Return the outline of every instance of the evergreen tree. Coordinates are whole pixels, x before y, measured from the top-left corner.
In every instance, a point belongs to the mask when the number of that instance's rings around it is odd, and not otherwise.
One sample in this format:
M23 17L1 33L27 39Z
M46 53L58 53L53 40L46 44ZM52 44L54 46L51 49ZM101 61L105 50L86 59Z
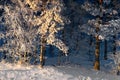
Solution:
M12 4L8 4L10 2L8 2L4 5L5 4L0 5L4 11L4 15L2 14L3 19L4 17L4 22L2 21L5 27L6 25L8 30L7 29L6 33L0 33L3 35L3 39L7 41L4 45L0 47L1 52L7 52L7 57L8 55L11 56L16 57L16 59L20 61L19 64L26 63L26 58L27 59L31 59L32 55L35 55L36 50L38 50L38 47L36 47L41 45L41 53L39 54L44 54L41 56L44 56L45 46L43 46L43 44L45 45L49 44L53 45L57 47L66 54L68 53L68 47L61 40L56 37L61 35L56 35L60 30L64 29L65 20L67 20L67 19L62 17L62 11L64 11L64 6L63 1L45 0L41 1L37 0L11 0L11 2ZM5 0L3 3L6 3ZM27 60L27 61L31 61L32 60ZM44 38L41 37L44 36ZM44 62L44 61L45 60L41 61ZM41 43L40 41L41 39ZM43 57L42 59L44 59Z

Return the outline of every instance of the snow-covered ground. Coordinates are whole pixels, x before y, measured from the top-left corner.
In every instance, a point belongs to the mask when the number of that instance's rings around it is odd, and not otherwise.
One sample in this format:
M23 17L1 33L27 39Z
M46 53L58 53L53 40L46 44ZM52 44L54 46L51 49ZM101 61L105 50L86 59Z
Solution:
M41 69L37 67L29 67L29 70L27 66L27 70L24 66L24 69L22 66L20 69L20 66L17 70L17 68L13 70L14 69L9 69L9 68L5 70L1 70L0 73L0 80L119 80L120 78L120 77L115 76L108 74L107 74L103 72L99 72L90 70L85 70L87 69L76 66L71 65L73 66L68 65L70 66L55 66L57 67L51 66L47 66L42 69ZM14 65L13 67L15 67Z
M61 65L60 66L56 65L55 60L57 63L57 58L51 58L51 59L49 58L46 60L47 62L43 69L41 69L38 65L34 66L30 66L26 67L27 66L13 64L1 62L0 65L0 80L120 80L120 76L116 76L109 73L108 72L96 71L91 68L90 68L90 64L88 64L89 66L87 66L87 64L89 62L84 62L86 61L81 59L83 58L81 58L78 54L75 59L75 56L69 57L69 60L67 60L64 56L61 61ZM75 61L82 62L77 64ZM72 61L71 62L71 58L73 57ZM79 61L80 60L82 60L83 61ZM82 64L85 63L86 63L86 64ZM77 59L79 58L79 60ZM85 67L86 66L88 67Z

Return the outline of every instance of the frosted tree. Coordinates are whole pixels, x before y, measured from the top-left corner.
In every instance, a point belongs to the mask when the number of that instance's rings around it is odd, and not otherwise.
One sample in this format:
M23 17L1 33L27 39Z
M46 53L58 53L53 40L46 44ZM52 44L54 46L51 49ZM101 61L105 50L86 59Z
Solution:
M118 22L119 22L119 18L115 18L117 19L115 21L113 17L118 17L118 13L117 9L113 8L115 9L111 9L112 6L108 7L104 7L103 4L104 4L106 5L104 6L109 5L113 3L109 0L105 1L107 0L103 0L103 3L102 1L101 3L102 0L99 0L99 7L94 4L90 4L89 2L84 2L86 3L82 6L83 8L84 9L92 15L96 17L96 20L94 19L88 21L88 24L86 24L82 26L80 26L80 28L83 32L87 33L96 37L96 48L95 52L96 56L96 61L98 61L94 63L98 66L96 68L94 64L94 69L99 70L100 65L99 62L99 50L100 52L99 47L100 43L98 42L102 39L110 39L111 36L119 33L120 28ZM104 20L106 16L110 16L108 17L109 19L108 21Z
M37 30L37 28L32 29L32 25L30 25L28 21L30 21L30 19L33 15L29 13L27 16L26 13L27 15L27 10L29 12L33 13L32 12L30 9L26 8L24 3L20 1L21 0L15 1L13 0L12 4L10 4L4 5L4 12L5 10L3 17L4 15L5 23L4 21L4 26L7 26L8 30L4 35L4 39L8 42L5 44L3 44L5 45L1 47L1 50L5 52L6 52L6 54L13 57L14 58L19 58L20 62L20 64L26 62L26 60L25 56L29 53L33 53L34 49L33 49L35 44L33 44L33 42L36 36L36 34L32 34ZM28 18L28 16L30 17ZM30 16L29 15L31 15L31 16Z
M63 0L39 0L32 0L34 1L28 0L11 0L11 3L13 4L1 5L3 7L4 11L4 15L1 15L4 17L5 21L4 23L3 21L4 26L7 26L8 29L5 34L1 33L1 38L8 42L4 44L0 49L2 52L6 52L6 54L11 56L11 54L14 58L18 58L20 64L23 63L27 62L31 58L28 56L33 55L37 55L35 56L40 57L35 53L38 48L37 46L41 45L41 51L40 55L41 66L43 66L44 57L45 45L49 44L53 45L57 47L61 50L67 55L68 51L68 48L61 40L56 37L61 35L57 35L58 31L64 29L64 25L66 20L63 16L62 18L62 11L64 11L64 5L62 1Z
M68 49L64 43L59 39L57 39L55 34L60 30L64 28L64 26L63 28L65 21L64 23L64 19L62 19L61 12L63 8L64 10L64 6L62 2L58 1L54 1L50 3L54 6L49 6L52 8L44 10L42 14L44 15L39 19L37 20L36 18L36 21L37 25L41 25L41 27L39 28L37 33L41 35L42 36L41 40L42 39L41 41L43 41L42 44L43 46L47 44L49 44L53 45L57 47L61 50L66 54L68 53L68 51L67 53ZM42 63L42 58L43 60L42 56L40 58Z
M99 29L101 21L100 19L102 13L102 5L100 4L102 4L101 0L99 0L98 4L100 5L99 8L99 10L100 14L98 14L100 17L97 17L96 22L95 20L95 24L94 22L92 26L95 28L94 31L91 30L93 29L90 29L89 32L95 32L92 34L94 34L96 41L96 43L95 48L96 46L95 51L95 58L94 69L96 70L100 70L100 62L99 58L100 54L100 34L99 36L100 27ZM86 4L87 5L83 6L86 10L88 8L85 8L89 6L90 8L90 5L86 3ZM84 27L86 27L87 26L88 30L90 28L88 27L86 24ZM89 12L89 9L88 10ZM96 14L95 13L95 15L96 15ZM92 33L90 33L90 34L91 34Z

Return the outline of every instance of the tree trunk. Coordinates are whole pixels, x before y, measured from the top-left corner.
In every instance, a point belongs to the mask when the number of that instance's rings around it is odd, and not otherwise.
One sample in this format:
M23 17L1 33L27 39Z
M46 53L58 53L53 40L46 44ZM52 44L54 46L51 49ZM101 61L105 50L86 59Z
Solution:
M60 67L61 61L61 53L59 51L58 56L58 62L57 62Z
M113 38L113 55L117 54L116 53L116 35L114 35Z
M91 49L92 43L92 35L90 35L89 46L88 57L89 55L89 60L92 61L92 56L91 58L92 53L91 55L92 51Z
M94 69L96 70L100 70L100 62L99 58L100 52L100 45L99 34L96 38L96 45L95 54L95 58Z
M107 60L107 40L105 40L104 49L104 60Z
M95 49L95 58L94 69L96 70L100 70L100 62L99 58L100 54L100 46L99 33L98 35L99 29L99 25L101 22L100 23L100 18L98 18L98 21L96 25L95 24L96 28L96 32L97 34L95 38L96 39L96 43L94 44L96 44Z
M46 46L45 47L46 42L45 37L42 37L41 40L41 44L40 57L40 66L43 67L45 63L45 56L44 58L45 54L45 50Z
M94 69L96 70L100 70L100 62L99 58L100 54L100 46L99 33L98 35L99 29L99 24L103 23L102 22L102 20L101 20L103 16L102 7L103 0L99 0L99 4L100 12L98 19L98 21L96 27L96 32L97 34L95 38L96 38L96 43L95 54L95 58Z

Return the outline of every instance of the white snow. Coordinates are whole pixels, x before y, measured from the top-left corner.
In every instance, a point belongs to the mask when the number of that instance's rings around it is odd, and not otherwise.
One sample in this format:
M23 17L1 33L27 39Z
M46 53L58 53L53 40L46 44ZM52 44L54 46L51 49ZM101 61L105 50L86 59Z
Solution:
M30 64L28 67L26 66L13 64L1 62L0 65L0 80L119 80L120 78L119 76L117 76L107 73L99 71L94 71L96 70L86 68L83 66L79 64L70 63L70 62L66 64L62 64L61 66L49 65L44 66L44 68L43 69L38 66L39 65L34 66L30 66ZM51 61L56 59L54 58L52 58Z

